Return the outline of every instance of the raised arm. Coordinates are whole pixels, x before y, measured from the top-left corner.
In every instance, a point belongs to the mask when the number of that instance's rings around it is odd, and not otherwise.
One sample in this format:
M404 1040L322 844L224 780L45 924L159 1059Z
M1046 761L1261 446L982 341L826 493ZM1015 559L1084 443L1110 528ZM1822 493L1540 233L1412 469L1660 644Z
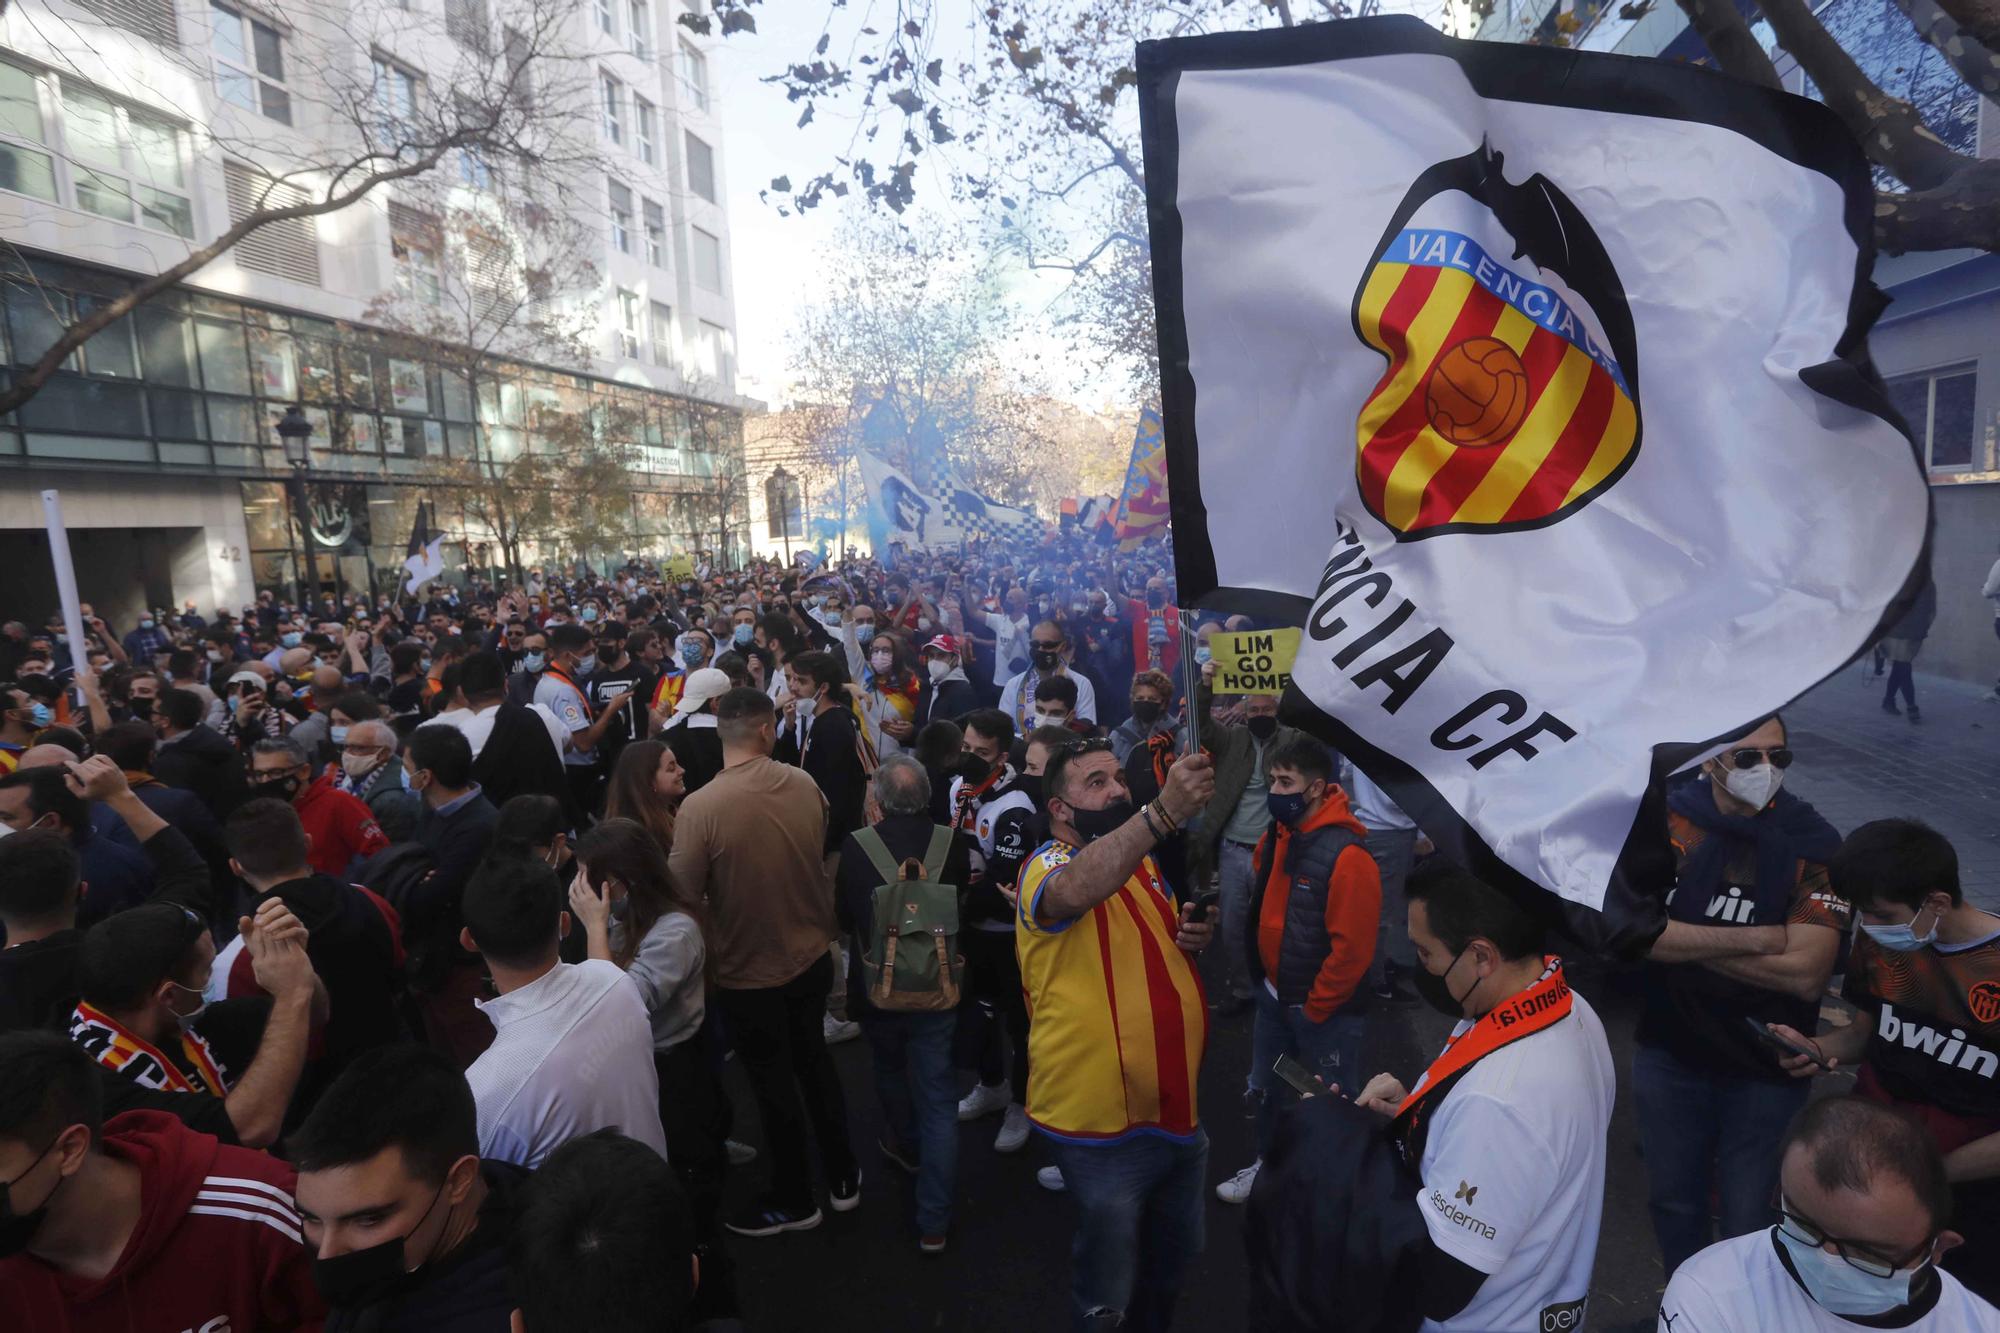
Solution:
M1158 816L1141 810L1112 832L1084 846L1060 871L1047 880L1036 905L1037 919L1045 923L1077 918L1118 892L1157 841ZM1163 808L1169 822L1178 827L1199 813L1213 795L1215 783L1213 764L1206 755L1191 755L1175 761L1156 804Z

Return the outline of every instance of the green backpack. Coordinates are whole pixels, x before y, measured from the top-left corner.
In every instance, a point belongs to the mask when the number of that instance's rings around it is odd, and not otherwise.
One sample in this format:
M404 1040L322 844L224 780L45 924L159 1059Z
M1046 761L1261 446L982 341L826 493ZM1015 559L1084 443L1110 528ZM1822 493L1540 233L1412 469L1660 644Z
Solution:
M874 892L872 936L866 941L863 954L868 1000L885 1011L939 1011L957 1007L964 964L956 946L959 927L958 888L940 880L953 833L949 828L936 827L922 862L910 857L898 865L874 828L858 829L855 839L884 881Z

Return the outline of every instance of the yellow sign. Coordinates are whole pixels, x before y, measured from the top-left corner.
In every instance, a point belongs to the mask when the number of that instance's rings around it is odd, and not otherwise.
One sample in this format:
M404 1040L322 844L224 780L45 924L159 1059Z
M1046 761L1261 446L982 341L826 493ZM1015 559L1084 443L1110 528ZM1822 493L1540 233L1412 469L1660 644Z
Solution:
M695 575L695 568L692 556L685 554L675 554L667 557L664 563L664 573L670 580L692 580Z
M1216 670L1214 689L1215 694L1281 694L1291 682L1291 672L1301 639L1301 630L1295 628L1211 635L1209 643Z

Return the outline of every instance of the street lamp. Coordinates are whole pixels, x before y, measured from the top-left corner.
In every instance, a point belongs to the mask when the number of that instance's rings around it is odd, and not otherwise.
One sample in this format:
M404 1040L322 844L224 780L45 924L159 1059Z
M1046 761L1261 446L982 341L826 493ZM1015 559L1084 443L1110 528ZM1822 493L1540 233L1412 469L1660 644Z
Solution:
M290 492L304 550L305 572L311 598L319 597L319 582L305 488L305 476L310 464L309 438L313 429L299 403L293 403L276 425L285 459L292 469ZM314 607L317 619L317 602L309 602L308 595L302 593L300 602Z

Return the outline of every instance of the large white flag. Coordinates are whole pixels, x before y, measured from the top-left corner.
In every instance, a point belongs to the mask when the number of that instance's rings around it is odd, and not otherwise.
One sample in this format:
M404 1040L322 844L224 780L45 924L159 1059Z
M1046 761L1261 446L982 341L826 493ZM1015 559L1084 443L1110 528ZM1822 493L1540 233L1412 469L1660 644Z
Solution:
M1836 119L1821 105L1689 67L1562 50L1447 40L1411 18L1385 18L1142 45L1139 65L1176 547L1183 604L1219 589L1295 608L1306 627L1287 711L1339 746L1449 848L1511 890L1534 884L1561 895L1572 930L1632 948L1657 932L1668 861L1657 778L1798 696L1870 643L1909 581L1927 540L1926 483L1865 356L1874 311L1868 169Z
M994 539L1027 542L1039 538L1045 525L1030 511L1005 505L970 490L948 477L943 487L935 492L921 491L911 478L874 454L862 452L857 459L871 508L871 529L882 543L897 542L909 549L940 549L958 546L961 542Z

